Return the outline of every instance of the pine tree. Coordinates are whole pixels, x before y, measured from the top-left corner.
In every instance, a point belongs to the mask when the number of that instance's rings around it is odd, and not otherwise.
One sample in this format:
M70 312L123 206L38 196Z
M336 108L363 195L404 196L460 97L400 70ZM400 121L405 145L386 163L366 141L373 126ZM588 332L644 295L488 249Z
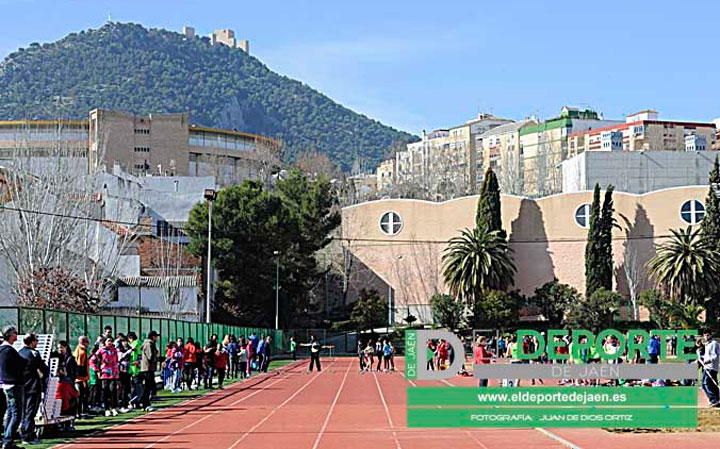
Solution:
M616 224L614 217L614 206L612 197L614 189L613 185L609 185L606 190L601 213L601 244L603 255L600 261L601 282L601 286L611 292L613 284L612 280L613 274L613 261L612 238L612 231Z
M594 292L603 286L601 268L604 255L602 247L602 222L600 200L600 185L596 184L594 191L590 214L587 242L585 252L586 299Z
M500 235L505 238L506 234L502 227L500 190L497 178L492 168L488 168L484 178L484 181L480 191L477 208L476 217L476 226L483 229L488 232L499 231Z
M720 248L720 196L720 168L717 155L713 167L710 173L709 178L709 189L705 204L705 215L701 223L702 237L708 244L709 248ZM707 321L709 326L716 330L718 329L718 315L720 315L720 285L713 292L709 292L709 297L706 303Z

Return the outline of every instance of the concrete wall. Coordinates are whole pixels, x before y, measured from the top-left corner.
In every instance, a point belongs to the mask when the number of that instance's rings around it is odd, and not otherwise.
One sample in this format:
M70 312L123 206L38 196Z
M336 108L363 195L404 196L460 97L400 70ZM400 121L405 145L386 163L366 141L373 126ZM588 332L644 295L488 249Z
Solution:
M620 191L639 194L661 189L691 185L702 185L707 184L710 170L718 153L712 152L658 151L635 152L617 151L589 151L562 162L563 177L563 192L568 193L593 189L597 182L603 188L612 183Z
M140 287L126 286L124 287L118 287L118 301L111 301L106 306L107 309L137 309L139 295L142 295L141 300L142 309L152 313L168 313L172 311L175 314L181 314L187 319L199 321L199 316L198 287L184 287L180 288L180 301L178 305L173 305L171 309L166 303L162 287Z
M343 209L343 232L347 249L392 287L397 308L396 317L405 316L408 306L417 311L418 318L428 321L430 314L427 305L432 294L447 291L442 281L441 258L448 240L474 224L477 195L438 203L415 200L393 199L363 203ZM533 199L511 196L502 196L503 225L508 233L518 272L514 284L523 294L531 295L537 287L555 278L585 292L584 259L587 231L575 222L575 212L581 205L592 202L592 192L585 191ZM654 244L661 242L671 229L689 226L680 218L680 209L685 200L696 199L703 202L708 190L704 185L662 190L640 195L616 192L614 199L616 210L615 216L621 228L614 231L615 284L621 293L627 293L623 260L623 252L636 253L639 264L643 266L654 254ZM389 211L397 213L403 219L403 229L392 237L382 233L379 225L382 215ZM650 286L645 276L641 283L641 289Z

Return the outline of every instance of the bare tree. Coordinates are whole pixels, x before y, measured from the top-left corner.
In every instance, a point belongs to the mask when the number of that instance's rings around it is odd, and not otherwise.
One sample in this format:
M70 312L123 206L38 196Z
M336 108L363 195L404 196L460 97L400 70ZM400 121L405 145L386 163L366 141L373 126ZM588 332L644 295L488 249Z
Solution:
M8 202L4 204L0 216L0 254L4 257L11 272L9 282L21 301L32 303L42 301L43 294L52 294L55 290L46 288L46 280L75 279L84 282L88 298L87 307L68 305L86 310L97 309L118 271L124 250L134 237L134 224L120 224L106 220L107 204L99 170L89 166L87 148L72 147L63 137L63 125L59 125L53 130L54 138L44 139L42 147L38 146L31 128L26 129L6 160L8 165L4 171ZM71 285L77 290L77 282L65 282L57 285ZM128 213L121 216L137 218L137 214ZM122 207L118 202L114 207Z
M342 177L342 173L336 163L325 154L315 151L307 151L300 154L294 161L294 166L303 172L313 176L324 176L330 179L337 179Z
M525 193L523 176L521 173L520 160L517 154L511 149L510 149L501 155L501 167L499 179L500 188L503 193L514 195L521 195Z

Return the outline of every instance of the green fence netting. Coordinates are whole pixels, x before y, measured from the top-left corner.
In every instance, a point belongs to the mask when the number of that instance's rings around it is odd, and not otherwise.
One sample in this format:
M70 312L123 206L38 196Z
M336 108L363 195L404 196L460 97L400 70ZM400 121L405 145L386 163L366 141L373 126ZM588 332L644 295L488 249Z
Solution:
M142 340L152 329L160 333L160 347L164 348L167 343L180 337L186 340L189 336L200 342L206 342L211 334L217 334L221 340L225 335L248 336L254 332L260 336L271 336L275 353L288 352L289 339L282 330L243 327L214 323L209 324L156 317L134 317L110 315L96 315L27 307L0 307L0 328L11 325L16 326L19 334L34 333L53 334L56 342L63 340L70 342L71 346L83 335L87 336L94 342L97 336L101 335L105 326L111 326L114 334L119 333L126 334L133 330Z

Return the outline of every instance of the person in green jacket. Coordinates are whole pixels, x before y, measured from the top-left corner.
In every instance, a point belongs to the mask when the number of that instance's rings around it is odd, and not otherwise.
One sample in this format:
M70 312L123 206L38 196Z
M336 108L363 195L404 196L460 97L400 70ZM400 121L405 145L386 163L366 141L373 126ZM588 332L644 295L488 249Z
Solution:
M290 352L292 355L292 359L295 360L296 360L296 354L297 344L293 335L290 339Z
M131 331L127 336L130 348L132 349L130 356L128 371L131 377L132 387L132 394L129 403L132 408L138 407L143 394L143 379L140 375L140 368L142 357L142 347L141 343L137 337L136 333Z

